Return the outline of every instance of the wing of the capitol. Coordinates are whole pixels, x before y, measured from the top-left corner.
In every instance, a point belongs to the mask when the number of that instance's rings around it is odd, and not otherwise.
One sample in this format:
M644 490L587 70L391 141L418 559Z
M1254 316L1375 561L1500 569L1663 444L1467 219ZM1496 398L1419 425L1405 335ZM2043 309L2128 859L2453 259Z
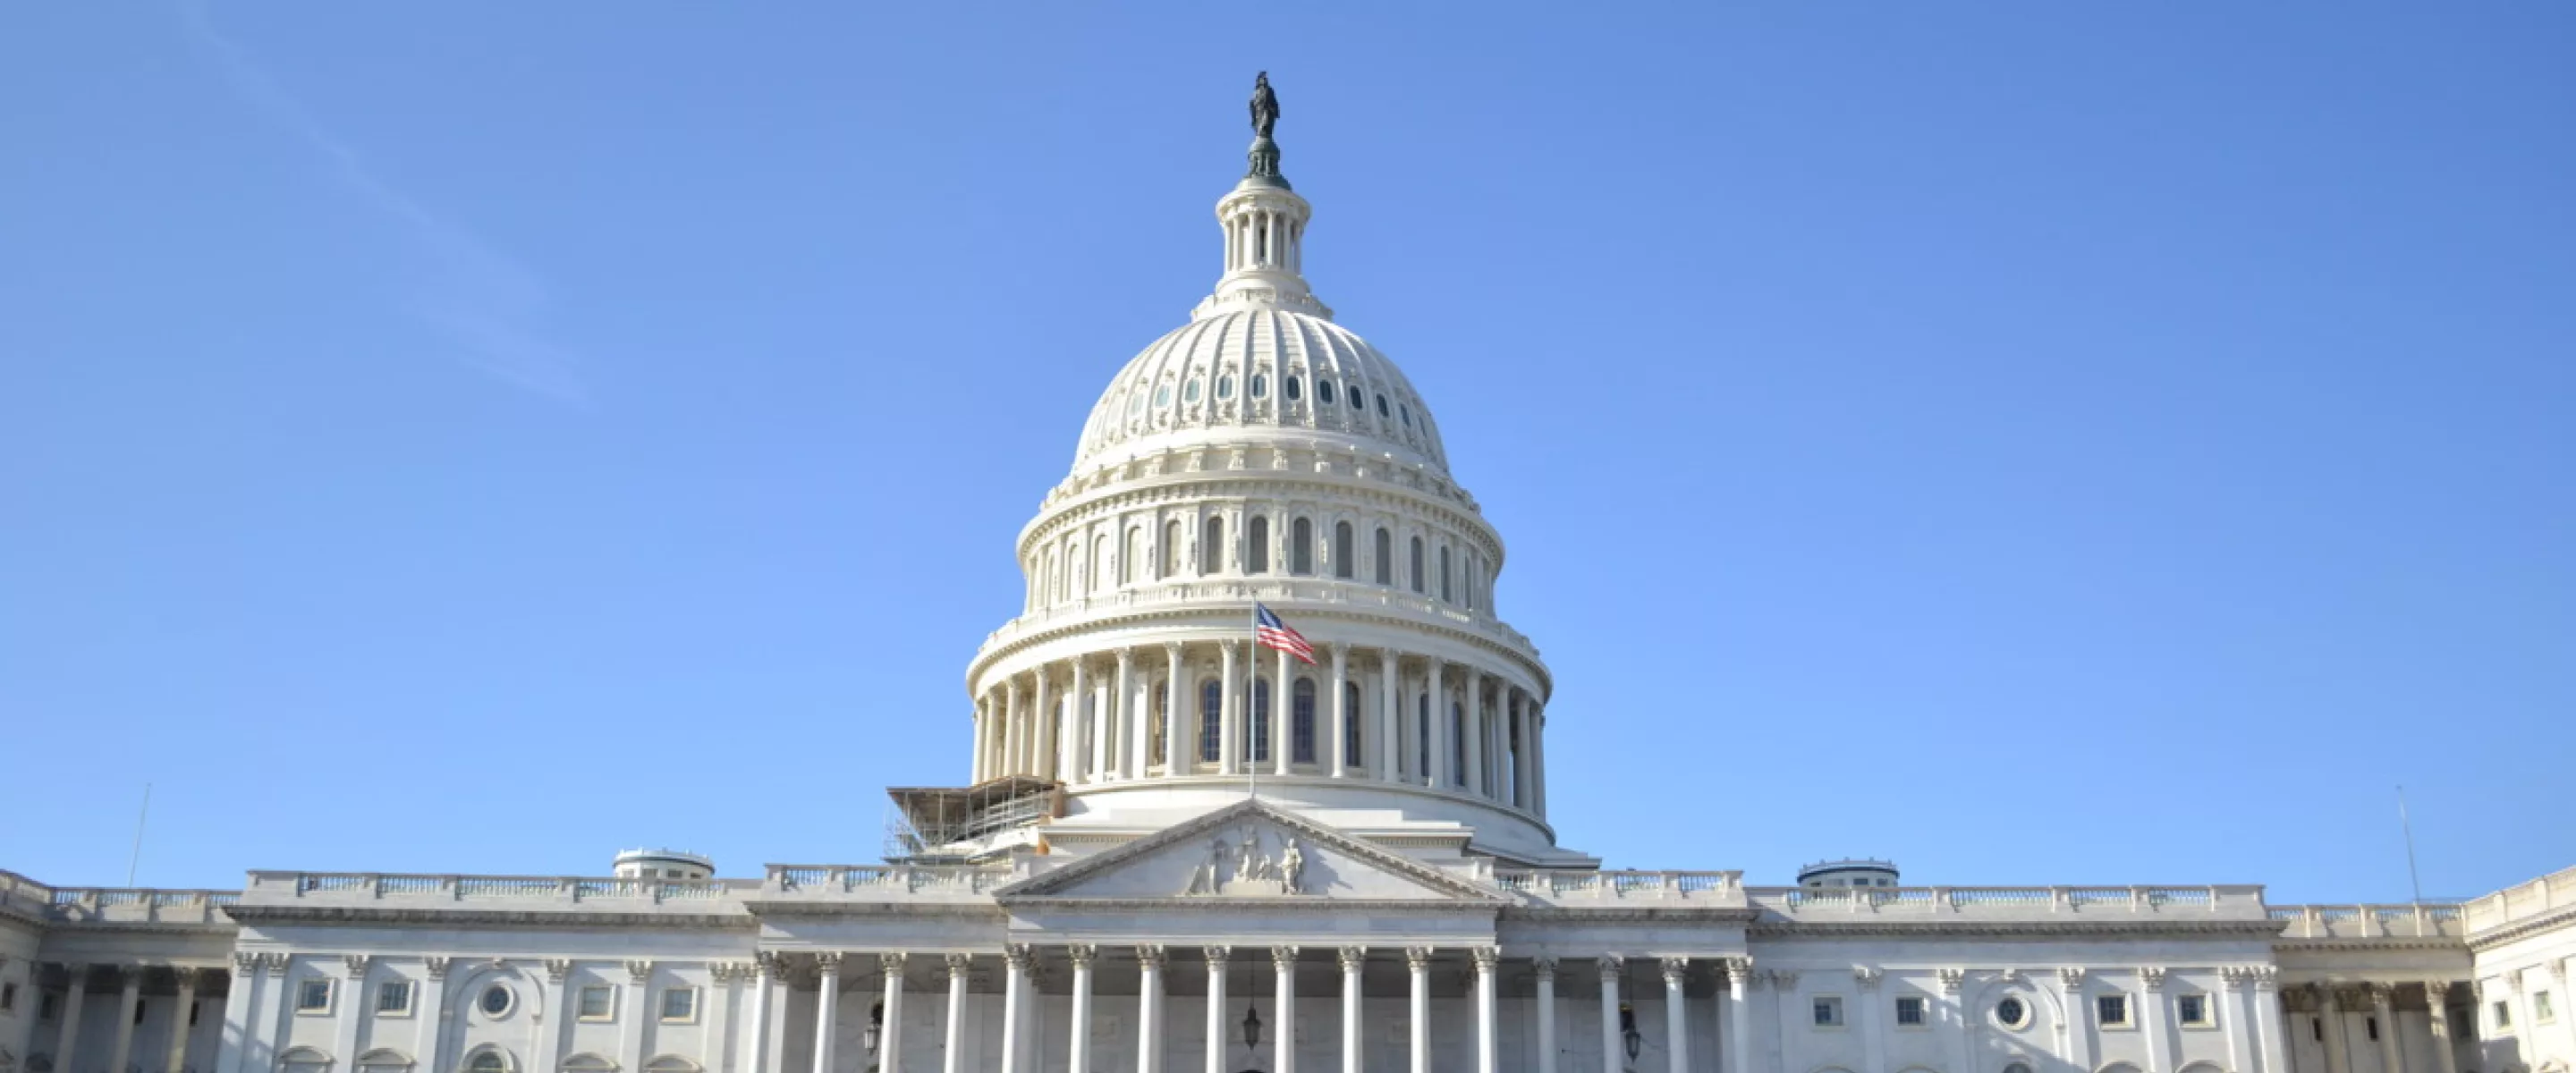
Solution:
M1119 368L1089 415L1070 470L1016 540L1026 605L987 639L966 669L973 719L968 785L890 790L902 821L883 864L774 864L735 879L691 852L629 850L598 878L251 871L242 890L68 889L0 871L0 1073L647 1073L1513 1071L1536 1073L2500 1073L2568 1069L2576 1051L2567 969L2576 952L2576 868L2466 902L2276 906L2255 885L1905 886L1891 862L1811 864L1791 887L1748 886L1733 870L1620 871L1562 843L1549 818L1548 739L1585 716L1551 710L1552 672L1494 603L1506 546L1450 471L1434 410L1390 359L1333 317L1300 272L1311 206L1283 177L1266 82L1255 98L1250 172L1217 202L1224 271L1188 319ZM1314 642L1313 663L1252 642L1256 602Z

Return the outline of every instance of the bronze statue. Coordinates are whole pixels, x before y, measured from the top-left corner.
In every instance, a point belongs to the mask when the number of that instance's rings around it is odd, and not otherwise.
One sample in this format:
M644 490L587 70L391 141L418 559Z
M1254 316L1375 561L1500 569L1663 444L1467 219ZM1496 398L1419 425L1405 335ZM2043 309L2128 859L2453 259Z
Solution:
M1268 81L1266 71L1258 73L1250 105L1251 119L1257 138L1266 140L1272 137L1274 125L1280 114L1277 98Z

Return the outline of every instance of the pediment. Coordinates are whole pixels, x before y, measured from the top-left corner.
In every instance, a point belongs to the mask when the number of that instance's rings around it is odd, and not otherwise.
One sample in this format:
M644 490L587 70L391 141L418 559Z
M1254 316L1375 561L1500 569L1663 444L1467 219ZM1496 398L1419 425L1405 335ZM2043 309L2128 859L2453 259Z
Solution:
M1251 798L1051 872L1031 877L995 891L1004 904L1041 900L1092 901L1169 900L1178 903L1337 901L1502 904L1500 896L1473 882L1350 837L1328 827Z

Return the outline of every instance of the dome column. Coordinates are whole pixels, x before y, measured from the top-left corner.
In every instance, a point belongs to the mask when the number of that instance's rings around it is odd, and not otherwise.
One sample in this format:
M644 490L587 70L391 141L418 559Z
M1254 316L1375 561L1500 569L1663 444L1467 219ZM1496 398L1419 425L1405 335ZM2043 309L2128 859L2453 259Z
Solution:
M1244 716L1242 709L1245 692L1242 688L1238 660L1239 641L1219 641L1221 656L1220 736L1218 754L1218 773L1229 776L1238 774L1237 759L1239 755Z
M1051 691L1051 667L1041 662L1034 670L1034 701L1028 724L1028 735L1032 749L1025 765L1025 773L1041 777L1053 777L1061 781L1062 771L1055 763L1056 717L1055 699Z
M1463 684L1462 725L1458 728L1464 736L1467 790L1473 795L1490 797L1485 760L1490 736L1486 733L1481 691L1483 674L1472 667L1466 667Z
M1070 661L1070 683L1064 702L1061 757L1062 781L1069 784L1090 781L1086 766L1090 751L1089 746L1090 730L1086 712L1091 691L1086 660L1078 657Z
M1337 642L1330 645L1332 671L1330 680L1331 740L1332 762L1331 775L1336 778L1348 778L1351 772L1351 759L1348 746L1354 737L1350 721L1359 718L1359 713L1350 710L1347 700L1348 689L1347 644Z
M1195 714L1195 699L1187 692L1183 658L1183 646L1178 643L1166 643L1168 675L1165 698L1164 761L1167 779L1180 777L1189 771L1184 758L1195 756L1194 748L1185 752L1185 746L1193 744L1197 720L1193 717L1185 717L1185 713Z
M1114 734L1109 735L1109 771L1104 773L1121 780L1139 777L1142 773L1141 763L1130 767L1130 756L1135 753L1138 680L1134 673L1134 651L1132 647L1122 647L1116 654L1114 690Z
M1397 781L1399 777L1400 737L1399 731L1400 687L1399 654L1392 648L1380 648L1379 653L1380 672L1379 679L1380 705L1379 748L1376 760L1376 773L1383 781Z
M1447 789L1454 780L1451 773L1452 760L1448 741L1451 720L1443 686L1443 667L1438 659L1427 660L1426 685L1429 711L1427 744L1430 756L1424 773L1425 784L1434 789Z
M1278 649L1272 692L1270 731L1273 774L1284 777L1292 774L1291 730L1294 713L1293 689L1294 657L1289 651Z

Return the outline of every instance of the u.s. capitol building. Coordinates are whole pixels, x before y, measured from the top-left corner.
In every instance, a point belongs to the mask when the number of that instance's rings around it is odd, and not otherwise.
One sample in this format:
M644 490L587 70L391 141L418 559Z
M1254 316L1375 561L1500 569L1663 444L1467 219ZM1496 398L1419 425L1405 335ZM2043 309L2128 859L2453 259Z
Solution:
M747 1073L1438 1070L1549 1073L2488 1073L2566 1069L2576 1050L2566 975L2576 942L2576 869L2459 904L2277 906L2256 886L1907 887L1885 861L1815 864L1791 887L1748 887L1735 870L1611 871L1561 841L1549 818L1550 669L1494 602L1505 545L1450 470L1433 409L1390 359L1334 319L1300 273L1310 207L1281 174L1266 85L1256 99L1251 173L1218 201L1224 271L1190 318L1118 369L1084 425L1071 472L1017 537L1026 606L986 640L966 670L973 715L968 786L891 790L905 824L886 864L777 864L736 879L692 853L629 851L601 878L252 872L240 891L64 889L0 872L0 1073ZM1313 664L1250 642L1253 605L1266 604L1315 644Z

